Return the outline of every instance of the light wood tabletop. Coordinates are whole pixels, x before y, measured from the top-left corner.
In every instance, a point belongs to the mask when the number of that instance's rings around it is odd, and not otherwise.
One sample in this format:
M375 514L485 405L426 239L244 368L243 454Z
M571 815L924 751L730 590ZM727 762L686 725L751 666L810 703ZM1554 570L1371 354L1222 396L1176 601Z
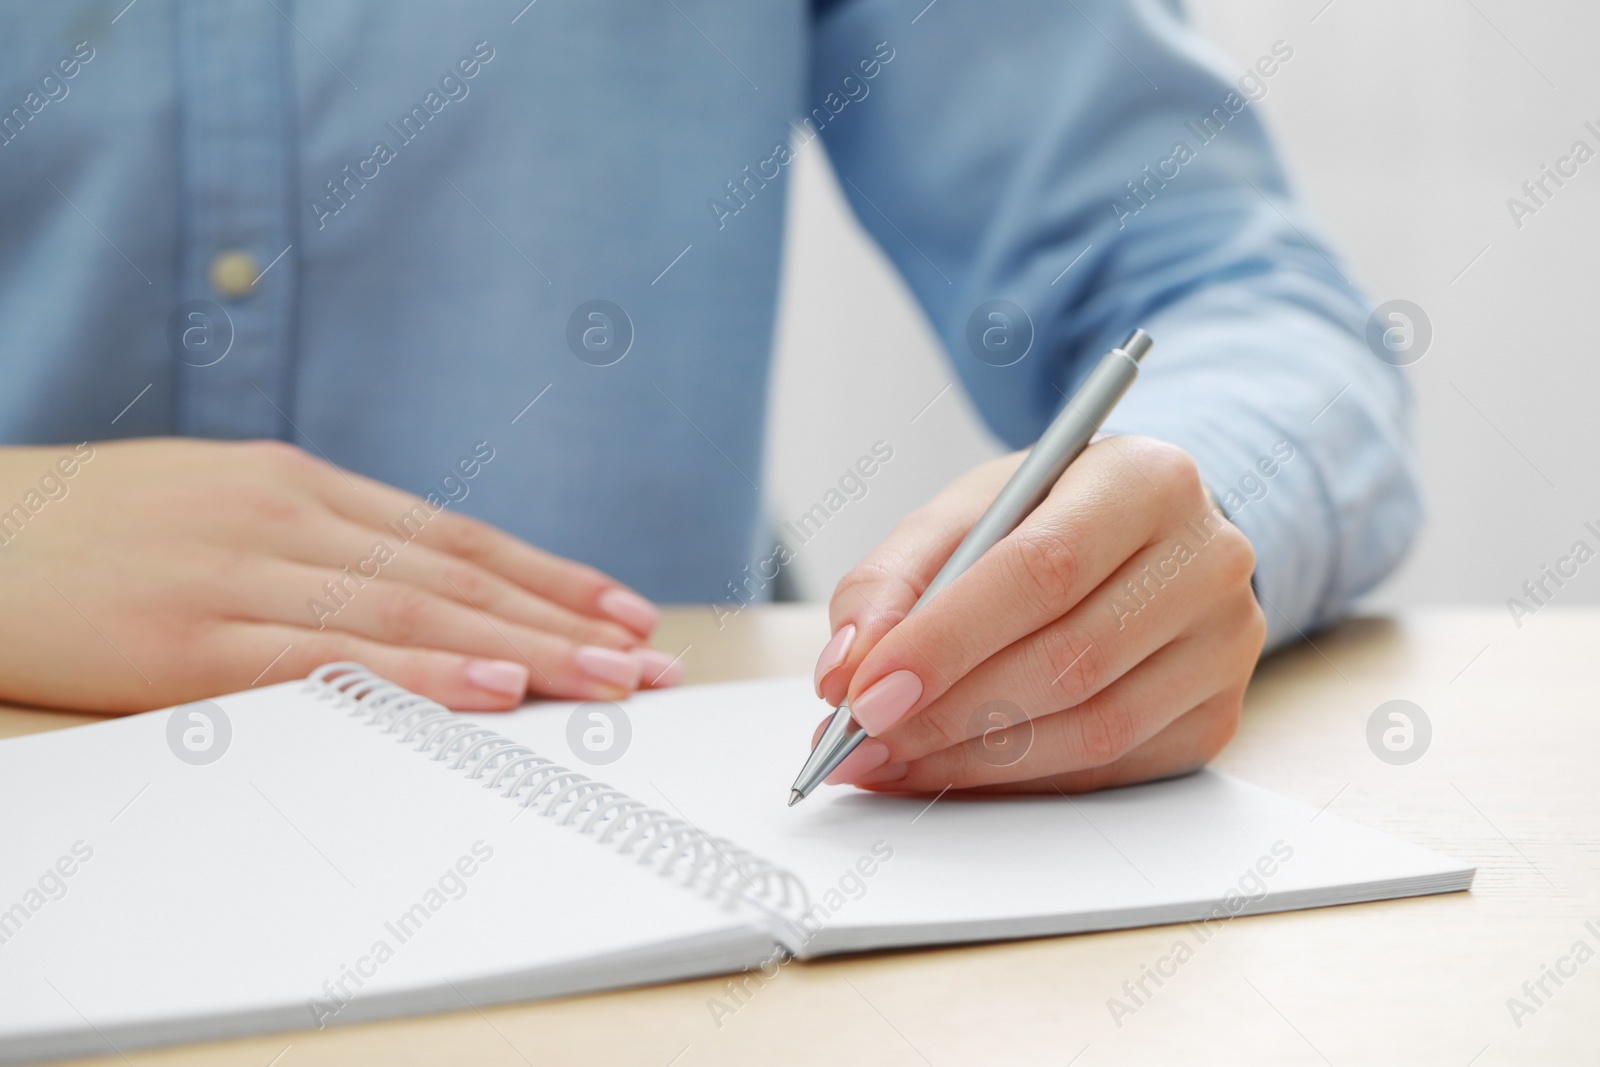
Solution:
M622 1064L681 1067L721 1064L1153 1064L1204 1063L1473 1065L1600 1064L1600 611L1542 610L1519 629L1502 609L1476 607L1353 620L1266 661L1252 685L1240 734L1214 764L1220 769L1479 866L1472 892L1235 919L1202 944L1185 925L790 964L719 1025L708 1007L727 979L696 981L559 1000L129 1054L82 1062L293 1067L316 1064ZM704 607L668 611L655 644L685 659L690 683L809 671L827 633L820 606L749 607L720 625ZM1421 757L1403 766L1384 762L1368 745L1368 720L1380 705L1400 698L1422 708L1433 733ZM0 737L91 721L89 716L0 709ZM1193 955L1136 1003L1126 989L1183 939Z

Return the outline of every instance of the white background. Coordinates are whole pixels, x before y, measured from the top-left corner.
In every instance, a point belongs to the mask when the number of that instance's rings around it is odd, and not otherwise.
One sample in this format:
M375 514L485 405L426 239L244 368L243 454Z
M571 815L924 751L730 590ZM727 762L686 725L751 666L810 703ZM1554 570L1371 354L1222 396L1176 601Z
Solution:
M1600 122L1600 82L1592 51L1600 35L1600 4L1570 0L1521 5L1513 0L1199 0L1188 7L1203 31L1241 70L1281 38L1295 49L1259 104L1301 192L1342 246L1358 280L1376 300L1406 298L1425 308L1435 333L1432 348L1409 372L1417 397L1416 427L1430 520L1403 567L1371 599L1379 607L1462 601L1501 604L1581 536L1584 519L1600 520L1593 409L1600 369L1592 357L1590 317L1598 303L1595 240L1600 203L1600 158L1588 164L1517 230L1505 202L1581 137L1600 150L1583 121ZM805 150L795 173L766 480L775 521L792 520L812 505L877 438L896 448L864 499L849 504L799 554L795 568L803 596L818 599L907 512L969 466L999 452L956 385L919 413L953 378L939 346L898 279L849 215L818 144ZM1556 594L1563 605L1600 600L1599 562Z

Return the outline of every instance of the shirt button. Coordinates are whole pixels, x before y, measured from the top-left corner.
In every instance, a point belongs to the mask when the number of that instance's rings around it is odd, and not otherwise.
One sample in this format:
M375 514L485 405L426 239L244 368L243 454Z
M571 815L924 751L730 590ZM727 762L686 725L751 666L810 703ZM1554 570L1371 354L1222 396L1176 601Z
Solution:
M255 279L260 275L260 268L256 259L248 253L240 250L227 250L216 254L209 265L209 281L214 290L224 297L239 298L250 294L253 290Z

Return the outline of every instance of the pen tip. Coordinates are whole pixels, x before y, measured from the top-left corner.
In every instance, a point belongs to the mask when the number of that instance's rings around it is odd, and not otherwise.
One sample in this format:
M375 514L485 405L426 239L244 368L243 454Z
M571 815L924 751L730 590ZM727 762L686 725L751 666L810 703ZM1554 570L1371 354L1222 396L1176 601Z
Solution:
M798 790L791 790L787 806L792 807L805 798L805 795Z

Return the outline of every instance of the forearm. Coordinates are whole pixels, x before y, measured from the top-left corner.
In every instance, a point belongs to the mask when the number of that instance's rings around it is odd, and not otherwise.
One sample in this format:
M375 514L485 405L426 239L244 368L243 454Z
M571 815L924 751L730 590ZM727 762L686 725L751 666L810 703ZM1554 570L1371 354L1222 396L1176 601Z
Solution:
M901 268L948 347L955 367L992 430L1015 448L1032 443L1092 362L1136 325L1149 330L1157 346L1109 428L1168 440L1190 452L1224 508L1253 542L1259 560L1255 583L1275 644L1335 617L1395 565L1421 518L1408 434L1409 395L1400 373L1366 348L1367 301L1289 189L1258 114L1266 77L1292 77L1292 43L1263 41L1263 55L1246 76L1196 39L1173 6L1153 0L1095 0L1068 6L1033 0L999 0L991 7L930 12L851 120L828 128L830 147L862 219ZM841 2L824 22L822 72L894 27L894 4ZM996 297L1021 308L1032 347L1009 363L973 350L968 322Z

